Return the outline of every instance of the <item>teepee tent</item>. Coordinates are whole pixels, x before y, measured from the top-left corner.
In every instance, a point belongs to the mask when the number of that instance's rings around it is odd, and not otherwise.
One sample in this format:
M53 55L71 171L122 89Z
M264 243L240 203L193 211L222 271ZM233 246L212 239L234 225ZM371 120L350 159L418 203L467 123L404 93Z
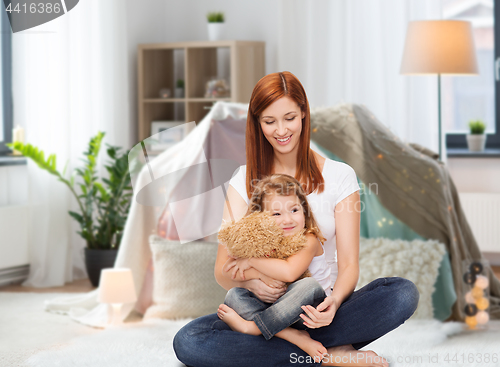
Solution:
M215 240L220 224L228 183L238 166L245 164L245 126L248 106L244 104L218 102L185 139L153 159L149 156L147 148L152 141L146 140L132 149L130 159L138 159L144 166L134 181L134 198L126 224L115 267L126 267L132 269L135 286L140 294L138 302L123 306L122 319L135 309L143 314L151 303L152 271L150 266L151 256L148 240L151 234L156 233L163 237L184 243L198 239ZM416 233L423 238L435 238L447 245L453 269L453 283L450 269L441 265L438 290L451 288L461 296L459 277L461 269L458 265L462 258L477 258L480 254L459 205L453 185L445 169L433 159L399 141L373 117L367 109L361 106L342 105L337 107L313 111L311 118L313 127L311 147L323 155L338 157L353 167L362 182L378 182L380 206L398 218L407 232ZM108 317L108 307L97 302L97 289L82 296L59 298L46 302L46 310L68 314L76 321L96 327L105 327ZM415 207L416 198L401 187L403 180L413 180L415 171L434 169L435 178L440 178L446 185L429 186L427 182L422 183L433 200L433 205L428 207ZM498 317L500 308L497 298L500 294L497 280L490 277L492 297L491 315ZM458 300L453 309L453 318L462 319L461 305ZM451 296L441 304L449 306L456 300L452 291ZM366 228L370 219L364 213L362 228ZM451 206L452 210L443 212L441 205ZM372 230L365 233L376 238L377 232ZM404 169L412 178L401 177ZM401 205L411 208L411 216ZM421 181L414 181L415 188Z
M312 131L311 139L324 149L331 152L339 157L354 169L359 179L366 183L376 183L378 190L377 197L381 205L417 234L424 238L437 240L446 246L450 258L452 274L452 281L456 297L451 316L453 320L463 320L465 303L464 291L462 285L462 260L481 260L481 253L460 205L457 191L446 167L436 159L437 155L419 146L406 144L401 141L376 119L374 115L364 106L354 104L321 109L311 112ZM500 318L500 283L488 265L487 270L490 287L490 315L494 318ZM441 273L439 278L443 281L445 277ZM441 289L445 289L447 285L441 285Z

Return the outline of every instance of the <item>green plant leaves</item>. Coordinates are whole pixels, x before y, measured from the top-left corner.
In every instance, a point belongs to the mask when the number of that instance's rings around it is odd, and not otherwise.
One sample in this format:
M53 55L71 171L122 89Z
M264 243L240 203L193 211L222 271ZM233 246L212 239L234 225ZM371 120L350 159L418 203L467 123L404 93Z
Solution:
M486 128L486 126L484 122L480 120L471 120L469 123L470 133L473 134L483 134Z
M57 159L55 154L50 155L45 160L45 152L32 145L18 142L7 144L11 149L19 150L23 155L32 160L41 168L54 175L70 189L80 208L80 213L69 211L69 215L80 224L80 229L77 233L86 240L88 248L103 249L118 248L122 237L123 231L133 195L128 164L128 151L121 152L121 147L107 145L106 151L109 159L105 167L109 177L102 177L99 183L96 170L98 157L105 132L100 132L90 139L87 149L83 154L83 166L73 169L68 180L64 177L68 163L67 162L62 174L57 171ZM80 194L75 191L75 185L79 188Z

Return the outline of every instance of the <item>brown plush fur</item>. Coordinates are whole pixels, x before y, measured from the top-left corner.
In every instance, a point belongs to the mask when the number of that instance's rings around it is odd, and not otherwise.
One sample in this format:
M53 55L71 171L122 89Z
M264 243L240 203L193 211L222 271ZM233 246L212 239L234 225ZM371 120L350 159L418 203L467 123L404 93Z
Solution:
M306 243L305 229L292 236L285 237L282 230L276 223L274 219L268 211L262 212L254 212L236 222L231 223L222 227L218 234L219 241L225 245L230 255L237 258L265 257L281 259L285 260L289 257L297 253L305 247ZM307 269L304 274L297 279L311 275Z

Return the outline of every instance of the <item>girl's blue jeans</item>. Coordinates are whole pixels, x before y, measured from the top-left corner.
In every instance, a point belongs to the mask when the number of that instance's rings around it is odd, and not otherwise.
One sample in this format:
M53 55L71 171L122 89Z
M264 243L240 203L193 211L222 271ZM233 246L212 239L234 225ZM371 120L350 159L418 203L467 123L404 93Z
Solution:
M262 335L254 336L232 331L229 326L219 319L215 313L195 319L183 327L174 338L173 345L177 358L188 366L205 367L280 366L320 366L321 362L313 361L306 353L296 346L280 338L272 338L266 341ZM320 328L307 330L312 338L322 343L326 348L351 344L356 350L363 347L404 323L414 312L418 304L419 294L415 285L409 280L397 276L377 279L351 294L339 307L331 324Z
M320 284L313 277L307 277L294 282L287 287L286 293L282 296L274 303L265 303L258 298L250 291L244 288L235 287L229 290L226 296L224 303L237 312L243 319L255 322L267 341L280 331L290 326L300 329L305 329L303 322L299 315L303 312L300 306L307 305L311 305L316 308L324 299L326 295Z

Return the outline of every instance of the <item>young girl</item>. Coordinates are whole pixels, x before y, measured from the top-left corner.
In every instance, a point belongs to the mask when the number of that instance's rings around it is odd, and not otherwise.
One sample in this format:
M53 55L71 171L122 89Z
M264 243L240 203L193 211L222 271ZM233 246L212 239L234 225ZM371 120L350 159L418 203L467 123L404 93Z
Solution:
M307 239L306 247L286 260L262 258L236 259L227 265L227 269L232 269L234 278L238 272L243 279L252 277L251 269L257 269L260 279L273 287L273 279L283 282L295 282L288 286L285 294L272 304L263 302L247 289L236 287L229 290L226 296L225 303L220 305L217 313L220 319L230 326L232 330L252 335L263 335L267 341L275 335L296 345L319 362L327 351L321 343L311 339L308 333L303 330L307 326L299 316L302 311L301 307L308 305L318 306L331 291L330 282L330 268L327 264L322 244L324 239L317 225L300 183L293 177L283 174L274 174L263 179L256 185L246 215L259 211L269 211L283 231L283 236L291 236L303 231ZM307 268L313 276L296 281ZM293 324L295 328L288 327ZM283 284L275 284L279 287Z

